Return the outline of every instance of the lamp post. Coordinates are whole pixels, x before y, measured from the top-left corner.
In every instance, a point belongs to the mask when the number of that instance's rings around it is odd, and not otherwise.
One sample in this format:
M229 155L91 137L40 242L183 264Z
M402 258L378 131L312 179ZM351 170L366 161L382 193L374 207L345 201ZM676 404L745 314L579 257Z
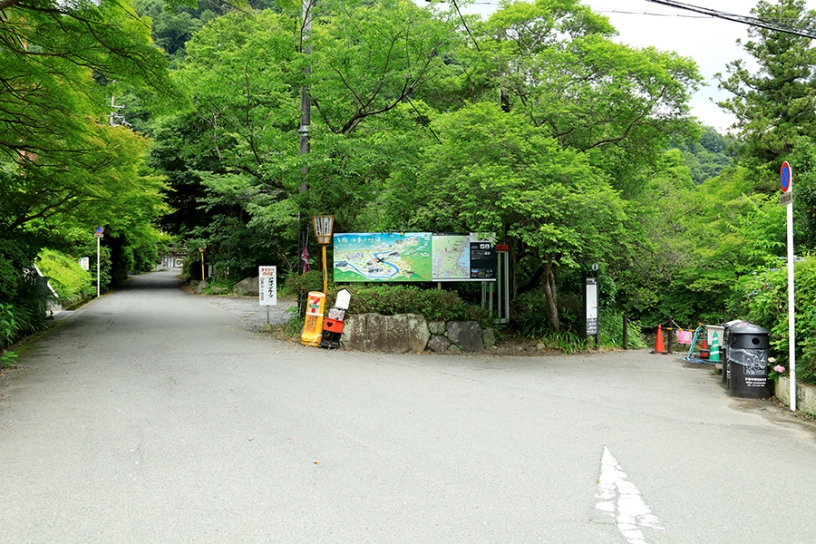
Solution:
M323 293L327 294L327 258L326 247L331 241L333 228L334 216L325 215L323 216L313 216L312 218L314 231L318 242L321 246L323 266Z
M201 260L201 281L205 281L205 274L204 255L204 251L205 253L206 246L202 247L199 247L198 250L200 252Z

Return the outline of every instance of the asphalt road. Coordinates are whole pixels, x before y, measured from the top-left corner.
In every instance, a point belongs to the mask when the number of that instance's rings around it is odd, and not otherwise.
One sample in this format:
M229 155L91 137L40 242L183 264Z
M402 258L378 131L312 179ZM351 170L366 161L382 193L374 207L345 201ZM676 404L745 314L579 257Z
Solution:
M32 345L0 387L0 543L294 543L816 543L816 442L812 426L791 416L771 402L732 400L706 368L684 366L679 358L634 352L570 356L517 357L405 355L328 351L279 342L252 330L233 309L183 292L171 273L155 273L133 278L126 289L93 301Z

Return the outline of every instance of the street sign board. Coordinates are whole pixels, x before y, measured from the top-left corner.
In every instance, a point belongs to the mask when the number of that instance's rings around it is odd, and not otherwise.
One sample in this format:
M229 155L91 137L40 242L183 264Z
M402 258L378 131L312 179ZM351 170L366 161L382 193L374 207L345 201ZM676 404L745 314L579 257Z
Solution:
M792 177L793 179L792 170L790 165L786 160L782 165L780 171L780 184L782 192L789 192L792 187Z
M597 278L588 276L585 280L585 333L587 337L599 334L598 291L599 286Z
M784 206L785 205L791 204L793 201L793 193L791 192L785 192L780 195L779 203Z
M259 304L268 306L277 304L276 266L260 266L258 279L259 283Z

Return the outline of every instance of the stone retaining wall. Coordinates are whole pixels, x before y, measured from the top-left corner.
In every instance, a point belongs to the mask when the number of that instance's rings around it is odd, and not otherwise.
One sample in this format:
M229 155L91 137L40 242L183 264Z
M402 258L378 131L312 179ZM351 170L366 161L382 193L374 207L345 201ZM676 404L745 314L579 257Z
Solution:
M392 352L393 353L419 352L429 349L437 353L460 353L464 351L477 351L495 345L495 337L493 329L484 329L476 322L448 322L436 321L428 323L420 314L406 314L391 316L376 314L350 315L346 318L340 342L342 348L347 350Z
M816 416L816 387L797 382L796 387L797 396L796 403L797 411L812 416ZM790 406L790 379L787 377L779 377L775 385L775 395L778 400L786 405Z

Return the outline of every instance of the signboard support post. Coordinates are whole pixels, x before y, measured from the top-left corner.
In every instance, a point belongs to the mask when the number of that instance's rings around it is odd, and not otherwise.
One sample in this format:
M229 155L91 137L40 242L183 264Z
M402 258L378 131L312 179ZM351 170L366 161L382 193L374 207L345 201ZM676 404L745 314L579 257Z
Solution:
M97 298L99 298L101 293L101 276L100 272L101 254L101 239L103 236L104 231L104 227L100 226L96 226L94 230L94 236L97 240Z
M789 163L784 161L780 170L780 185L783 192L779 202L786 206L787 218L787 260L788 294L789 346L790 409L796 412L796 378L795 355L795 334L794 259L793 226L793 197L792 186L793 176L792 169Z
M100 297L100 290L101 292L100 283L101 278L100 271L100 265L101 257L100 259L101 247L101 238L97 236L97 298Z
M323 292L327 294L327 280L328 276L327 271L327 249L325 244L321 244L322 256L323 278Z

